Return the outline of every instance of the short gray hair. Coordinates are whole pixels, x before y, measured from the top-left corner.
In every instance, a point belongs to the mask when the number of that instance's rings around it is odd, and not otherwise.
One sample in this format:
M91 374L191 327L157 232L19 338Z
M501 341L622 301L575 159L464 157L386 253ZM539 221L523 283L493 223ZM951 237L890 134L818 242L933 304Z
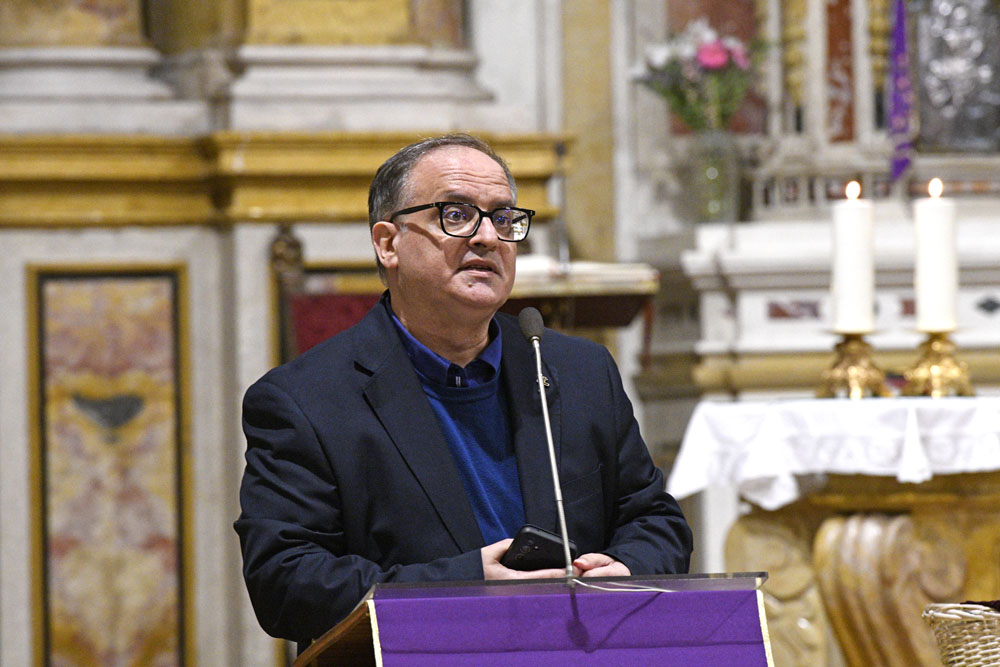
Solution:
M516 203L517 190L514 177L506 163L492 148L487 142L470 134L456 133L425 139L409 145L399 150L379 167L370 185L368 201L368 212L370 229L378 222L386 219L394 212L402 208L409 184L409 177L412 170L421 159L432 151L449 146L467 147L480 151L495 161L502 169L507 179L513 199ZM384 279L384 268L376 256L379 273Z

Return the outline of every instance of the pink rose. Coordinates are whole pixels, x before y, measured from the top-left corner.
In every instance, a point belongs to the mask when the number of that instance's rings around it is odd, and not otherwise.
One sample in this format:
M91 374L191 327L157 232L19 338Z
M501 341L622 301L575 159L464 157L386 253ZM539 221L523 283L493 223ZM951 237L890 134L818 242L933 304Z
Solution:
M699 64L706 69L720 69L726 66L729 61L729 53L723 44L719 41L712 42L699 45L697 52L697 59Z

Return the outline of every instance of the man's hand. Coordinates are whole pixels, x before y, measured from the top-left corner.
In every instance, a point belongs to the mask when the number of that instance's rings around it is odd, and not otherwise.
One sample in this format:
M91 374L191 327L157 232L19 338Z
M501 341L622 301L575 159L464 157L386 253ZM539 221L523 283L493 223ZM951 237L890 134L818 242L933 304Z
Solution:
M573 563L574 568L578 574L586 577L630 576L630 571L627 566L605 554L597 553L589 553L579 556Z
M482 548L481 552L484 580L517 579L560 578L565 576L565 570L561 568L555 568L525 571L510 569L500 564L500 560L513 540L508 538Z

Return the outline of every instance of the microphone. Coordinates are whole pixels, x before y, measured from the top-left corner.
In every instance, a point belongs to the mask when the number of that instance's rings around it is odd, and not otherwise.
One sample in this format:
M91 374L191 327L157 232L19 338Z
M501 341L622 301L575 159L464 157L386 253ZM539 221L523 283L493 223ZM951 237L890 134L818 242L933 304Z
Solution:
M518 319L521 331L525 338L530 344L541 339L544 329L543 319L539 311L533 307L526 307L521 310L518 315Z
M521 331L526 340L533 346L535 352L537 383L541 402L546 435L559 524L565 562L565 574L567 578L573 578L574 574L569 544L569 539L565 516L562 496L546 396L544 389L545 382L542 373L540 342L544 329L544 325L542 317L538 310L532 307L526 307L519 312L518 319Z

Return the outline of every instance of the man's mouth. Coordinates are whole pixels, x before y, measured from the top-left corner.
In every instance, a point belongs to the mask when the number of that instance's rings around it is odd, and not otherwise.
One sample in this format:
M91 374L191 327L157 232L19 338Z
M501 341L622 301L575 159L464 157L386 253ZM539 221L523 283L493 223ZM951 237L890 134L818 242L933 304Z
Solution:
M491 265L483 263L470 263L461 267L460 271L484 272L493 273L497 273L496 269Z

